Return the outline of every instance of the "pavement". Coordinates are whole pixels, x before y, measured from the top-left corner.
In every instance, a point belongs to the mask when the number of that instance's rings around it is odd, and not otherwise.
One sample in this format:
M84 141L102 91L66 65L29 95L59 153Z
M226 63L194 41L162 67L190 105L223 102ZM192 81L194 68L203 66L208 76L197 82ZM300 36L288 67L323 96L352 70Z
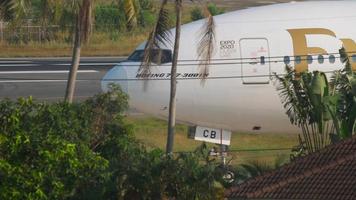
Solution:
M63 100L64 98L68 75L71 64L71 58L62 57L64 58L12 58L0 59L0 99L6 98L15 99L21 97L26 97L31 96L36 99L47 101L54 101ZM85 57L81 59L76 85L75 100L78 101L85 99L101 92L100 81L107 71L119 62L125 59L125 57Z

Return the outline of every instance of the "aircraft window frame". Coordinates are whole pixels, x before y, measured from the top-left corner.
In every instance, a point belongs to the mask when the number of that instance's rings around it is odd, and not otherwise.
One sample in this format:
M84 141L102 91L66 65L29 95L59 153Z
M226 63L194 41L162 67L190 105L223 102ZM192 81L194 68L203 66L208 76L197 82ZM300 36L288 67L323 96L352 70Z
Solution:
M283 60L284 64L288 65L288 63L289 65L291 61L289 56L284 56Z
M323 64L325 60L323 55L319 55L317 59L319 64Z
M354 63L356 63L356 54L353 54L351 57L351 61Z
M131 53L129 57L126 59L129 61L135 61L139 62L140 60L140 63L143 59L143 56L144 50L135 50L135 51Z
M336 61L336 57L334 55L330 55L328 59L329 59L329 63L334 64Z
M302 60L301 56L295 56L295 62L296 64L300 64Z
M308 55L306 59L308 64L312 64L313 62L313 56L309 55Z
M173 59L172 56L172 51L168 49L163 49L159 50L155 49L150 53L154 53L156 54L155 57L153 57L152 63L157 64L162 64L171 63ZM138 62L142 62L143 60L144 50L135 50L128 58L127 60L129 61ZM156 55L159 55L160 57L160 61L157 60Z

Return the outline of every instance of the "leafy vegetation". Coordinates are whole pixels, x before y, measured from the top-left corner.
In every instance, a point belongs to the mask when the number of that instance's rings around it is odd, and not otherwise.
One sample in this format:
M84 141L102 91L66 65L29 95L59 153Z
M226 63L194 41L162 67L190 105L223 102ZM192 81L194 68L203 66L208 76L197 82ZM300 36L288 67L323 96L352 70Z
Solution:
M51 104L38 103L30 98L16 101L4 100L0 102L0 161L0 199L162 199L166 198L189 199L218 199L222 196L223 187L219 182L221 175L217 169L218 164L213 160L207 159L207 148L203 146L199 148L193 153L183 153L172 156L167 156L159 149L147 149L133 137L132 126L124 122L122 113L127 107L127 97L116 87L107 93L98 95L82 103L67 104L63 102Z
M334 73L332 84L330 84L326 77L325 73L316 71L312 72L305 72L298 74L288 66L286 68L286 73L283 77L275 76L279 84L278 89L288 116L292 124L299 126L302 130L302 136L300 137L300 147L294 150L302 154L314 152L321 149L332 142L352 136L355 132L356 106L356 96L354 91L356 87L355 74L352 70L348 57L343 49L340 52L346 67L342 70Z
M205 16L201 8L200 8L196 6L190 12L190 16L192 21L197 21L195 20L203 19ZM207 6L207 8L209 11L213 16L221 14L222 14L226 11L224 9L217 7L217 5L213 3L209 3Z
M71 56L71 51L73 39L72 31L73 15L69 10L64 8L60 1L50 1L36 0L31 2L27 8L25 13L19 15L18 20L10 26L5 26L4 31L0 40L0 55L3 57L19 57L36 56L40 57L55 56ZM82 54L86 56L106 56L129 55L137 45L146 39L156 19L157 10L158 5L156 1L148 0L144 0L134 1L139 9L136 15L137 25L131 28L128 27L127 17L123 7L123 1L97 0L93 6L93 23L91 37L89 43L83 45ZM191 22L190 11L195 4L184 4L185 9L183 9L182 18L183 23ZM170 20L170 27L173 27L173 6L169 3L168 7ZM0 5L0 18L4 18L5 13L1 11L5 6ZM46 5L50 12L44 12ZM42 4L46 2L49 4Z
M286 69L287 73L283 78L276 76L280 84L278 88L281 92L280 93L282 100L287 111L287 114L290 119L291 123L301 127L303 135L303 141L308 152L314 152L330 144L329 134L335 130L332 124L331 114L329 110L334 102L331 99L335 96L329 93L330 89L325 74L321 72L313 72L315 73L306 72L299 75L295 71L288 67Z
M336 72L332 78L332 83L334 90L338 91L337 106L337 113L333 117L336 129L340 139L351 137L356 131L356 74L353 70L351 64L349 56L346 54L345 49L341 49L340 53L342 60L345 65L344 69Z
M233 182L238 184L250 178L256 177L262 175L271 171L279 168L283 165L289 162L288 157L280 156L271 164L266 164L268 163L256 160L255 160L245 163L239 165L235 168L232 170L235 171L235 175L236 179Z

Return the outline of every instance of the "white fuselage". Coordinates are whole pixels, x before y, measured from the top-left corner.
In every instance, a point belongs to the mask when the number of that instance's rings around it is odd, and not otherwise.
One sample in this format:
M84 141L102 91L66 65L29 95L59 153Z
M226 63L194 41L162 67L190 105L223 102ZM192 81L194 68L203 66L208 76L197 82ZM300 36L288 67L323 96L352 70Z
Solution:
M216 30L216 37L215 50L209 70L209 77L204 82L199 78L200 74L199 63L196 49L204 20L197 21L183 26L181 35L178 67L177 102L177 120L195 125L245 132L284 133L298 132L297 127L291 125L281 102L273 77L274 73L283 74L286 64L293 66L298 71L303 71L308 68L310 72L316 70L330 73L342 67L338 52L343 45L349 53L356 52L356 2L348 1L328 1L326 2L307 2L280 4L254 8L228 13L215 17ZM103 79L102 86L105 91L109 82L119 83L130 96L130 105L140 111L157 116L166 117L168 113L171 62L161 65L152 64L150 74L138 74L139 62L127 61L119 64L110 71ZM142 50L144 45L140 45L136 50ZM172 46L166 48L172 50Z

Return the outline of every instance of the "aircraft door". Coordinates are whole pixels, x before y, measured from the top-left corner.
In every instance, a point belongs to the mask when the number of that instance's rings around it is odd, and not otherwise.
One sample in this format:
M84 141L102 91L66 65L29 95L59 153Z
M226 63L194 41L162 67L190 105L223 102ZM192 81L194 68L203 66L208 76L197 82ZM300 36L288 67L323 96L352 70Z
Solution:
M241 68L242 80L244 84L268 84L270 80L270 72L269 53L269 49L268 40L265 38L244 38L239 41L240 47L240 52L242 60L241 61Z

